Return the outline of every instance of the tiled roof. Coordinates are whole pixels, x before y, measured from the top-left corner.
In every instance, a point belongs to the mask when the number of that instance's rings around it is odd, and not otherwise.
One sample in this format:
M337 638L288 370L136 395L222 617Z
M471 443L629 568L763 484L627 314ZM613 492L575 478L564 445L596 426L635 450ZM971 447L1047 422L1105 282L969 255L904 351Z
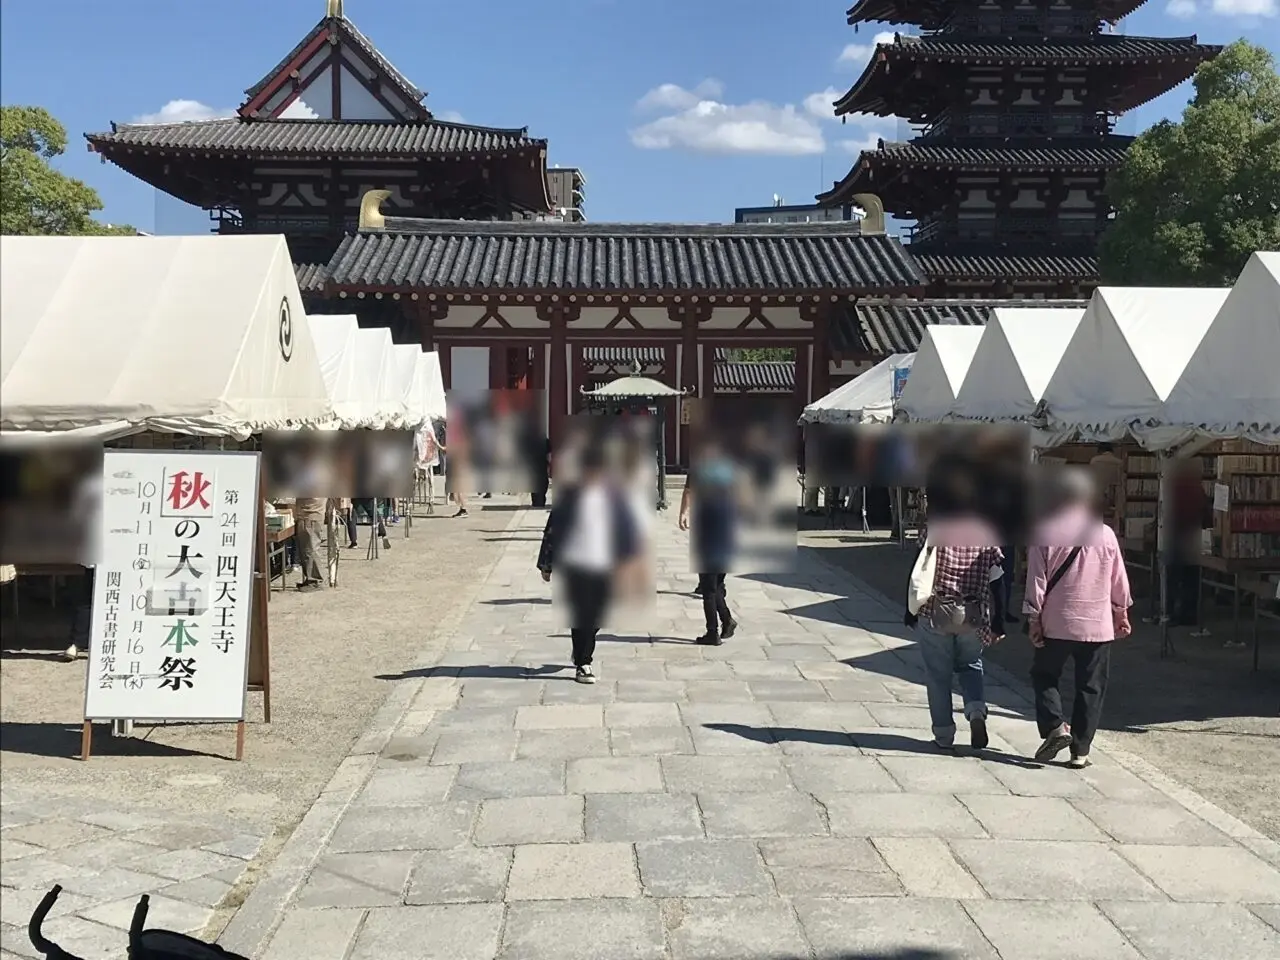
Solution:
M859 0L846 12L849 25L870 21L915 25L927 29L935 29L945 22L954 4L954 0L874 0ZM1144 4L1147 0L1098 0L1096 7L1101 18L1112 23L1119 21Z
M273 68L256 83L244 92L250 100L268 86L290 62L302 52L321 32L332 29L357 46L379 69L385 78L412 104L417 104L425 97L425 93L413 84L382 55L368 38L350 21L342 17L325 17Z
M1105 97L1106 108L1117 113L1133 108L1170 89L1191 76L1197 66L1215 56L1222 47L1198 44L1195 36L1171 39L1104 35L1085 40L992 41L951 39L945 35L912 38L896 34L893 42L879 44L858 81L835 102L835 114L863 113L909 115L913 122L924 123L950 103L949 82L932 72L889 70L890 62L935 63L951 66L976 65L1007 65L1122 66L1156 64L1160 70L1142 72L1116 71L1095 85Z
M1109 171L1121 165L1133 138L1109 136L1099 144L1027 149L1012 147L979 147L917 142L908 143L879 141L877 149L861 151L848 173L827 192L817 195L818 202L825 205L846 202L855 194L867 192L879 194L887 210L893 212L892 200L873 171L880 169L896 170L905 168L927 170L1031 172L1036 171ZM914 180L896 184L907 195L915 194Z
M968 63L1019 62L1042 64L1136 63L1201 56L1221 48L1198 44L1196 36L1177 38L1159 38L1101 35L1090 39L1018 41L994 40L990 41L951 39L945 36L907 37L898 35L893 44L882 45L877 50L891 58L918 61L951 61Z
M327 276L327 264L316 264L296 263L295 272L300 292L304 294L315 294L323 292Z
M918 347L926 326L944 324L985 325L995 307L1056 307L1081 309L1087 304L1083 301L1009 300L975 300L969 301L921 301L903 300L885 301L863 300L844 312L832 326L831 349L837 356L862 355L885 356L895 353L914 352Z
M796 368L795 361L730 361L716 363L713 367L713 385L715 390L736 391L789 392L795 390Z
M891 165L972 170L976 169L1059 170L1103 170L1115 168L1123 162L1127 150L1121 145L1110 146L1020 149L1011 147L983 147L949 146L919 143L882 142L878 150L864 150L861 154L862 161Z
M918 253L915 258L923 271L932 278L1010 280L1055 279L1095 281L1099 279L1099 264L1096 256L1015 256L955 255Z
M583 348L583 358L587 363L617 365L630 363L637 360L643 364L659 364L664 362L664 347L644 347L626 346L620 347L588 346Z
M896 291L923 286L925 279L896 237L860 234L858 223L835 223L715 225L431 221L387 217L385 231L364 232L345 238L329 264L330 284L339 288L420 289L426 287L449 291L512 290L534 292L699 292L791 294L822 292Z
M428 120L412 122L383 122L295 119L249 120L234 118L169 124L132 124L115 126L111 132L85 135L97 150L107 155L121 150L148 150L210 156L266 156L298 159L323 158L409 159L430 154L455 155L482 154L489 155L546 148L546 141L528 138L526 129L498 129Z

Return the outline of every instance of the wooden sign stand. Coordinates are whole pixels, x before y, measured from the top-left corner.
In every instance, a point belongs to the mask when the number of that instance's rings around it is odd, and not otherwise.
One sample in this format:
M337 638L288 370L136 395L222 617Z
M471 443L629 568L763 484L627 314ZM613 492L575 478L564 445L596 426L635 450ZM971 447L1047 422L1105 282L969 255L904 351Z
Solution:
M253 575L250 634L246 691L263 693L264 722L271 723L271 698L268 609L270 576L269 557L266 538L266 521L264 503L260 491L256 522L255 567ZM80 759L86 761L90 760L92 744L92 720L83 720ZM235 761L242 761L245 747L246 722L243 718L236 722Z

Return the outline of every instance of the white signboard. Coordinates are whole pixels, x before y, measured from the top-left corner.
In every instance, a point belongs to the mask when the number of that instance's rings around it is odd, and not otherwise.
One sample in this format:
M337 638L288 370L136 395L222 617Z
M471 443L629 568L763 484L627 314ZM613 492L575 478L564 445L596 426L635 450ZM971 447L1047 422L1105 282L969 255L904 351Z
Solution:
M85 712L86 721L111 719L237 721L244 719L258 500L259 455L254 452L107 450L104 459L102 561L96 569Z
M1226 512L1229 508L1229 488L1227 484L1215 483L1213 487L1213 510L1217 512Z

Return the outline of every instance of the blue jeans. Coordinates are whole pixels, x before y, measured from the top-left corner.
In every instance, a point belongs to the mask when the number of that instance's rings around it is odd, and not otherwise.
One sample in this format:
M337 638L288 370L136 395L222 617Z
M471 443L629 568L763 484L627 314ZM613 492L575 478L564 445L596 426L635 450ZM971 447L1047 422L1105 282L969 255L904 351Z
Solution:
M953 677L957 680L963 697L965 719L986 719L987 709L984 694L984 672L981 641L976 634L960 635L933 632L922 620L916 627L916 636L926 673L926 685L933 737L942 745L952 745L956 731L952 702Z

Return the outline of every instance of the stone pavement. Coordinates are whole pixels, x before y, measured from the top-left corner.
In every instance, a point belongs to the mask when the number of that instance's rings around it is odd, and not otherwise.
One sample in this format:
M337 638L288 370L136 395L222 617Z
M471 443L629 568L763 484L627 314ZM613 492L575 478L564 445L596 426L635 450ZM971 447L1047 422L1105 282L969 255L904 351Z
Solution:
M230 894L265 841L262 828L233 822L210 811L195 811L177 821L173 812L163 813L137 808L121 809L75 796L57 796L34 786L0 788L0 959L39 957L28 937L27 926L32 911L55 883L64 888L44 928L45 935L84 960L117 960L127 950L127 932L138 897L144 893L151 895L148 925L199 935L212 918L216 906Z
M992 749L981 756L944 756L932 751L920 668L896 608L812 557L787 576L730 579L730 600L743 626L719 649L689 643L702 629L683 540L668 515L657 524L659 600L646 629L601 638L596 686L573 683L565 632L533 565L545 513L528 511L513 518L505 552L442 660L408 672L381 717L382 731L371 730L227 932L225 945L265 960L623 960L627 958L1014 960L1202 960L1206 957L1280 958L1280 847L1150 770L1099 748L1088 771L1037 765L1024 759L1038 741L1023 691L1009 679L990 678Z

